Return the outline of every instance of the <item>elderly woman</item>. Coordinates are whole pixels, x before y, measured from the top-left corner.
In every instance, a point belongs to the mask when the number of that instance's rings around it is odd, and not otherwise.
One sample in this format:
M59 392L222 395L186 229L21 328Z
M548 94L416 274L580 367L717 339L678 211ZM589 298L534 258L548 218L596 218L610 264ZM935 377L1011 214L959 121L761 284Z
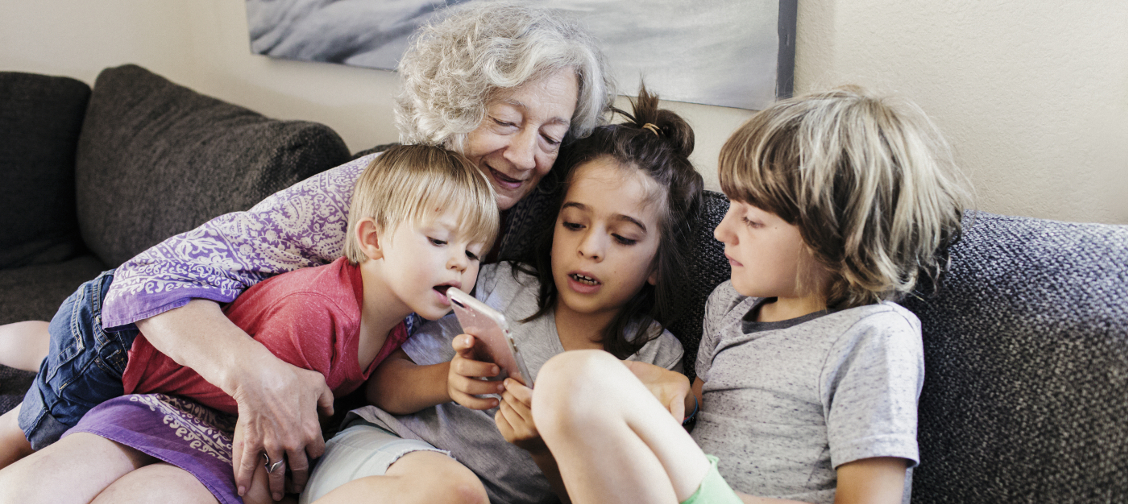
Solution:
M129 332L129 341L139 329L155 347L231 395L239 403L232 458L239 488L249 487L255 468L263 463L276 468L283 459L290 471L271 471L269 484L275 499L282 497L283 473L292 477L292 491L304 488L312 458L320 457L324 449L318 414L332 412L333 397L320 374L285 364L229 321L219 308L250 286L272 275L332 261L342 254L350 195L357 177L372 158L365 156L276 193L250 210L218 217L198 228L162 242L119 267L103 303L102 324L108 331ZM600 124L614 94L603 57L592 37L576 23L552 11L508 4L474 3L423 31L399 63L403 87L395 111L402 142L442 144L466 154L487 176L497 190L499 207L504 213L530 194L555 161L560 145L569 137L583 137ZM102 495L115 495L114 490L136 492L138 482L160 481L185 489L181 492L162 492L163 498L191 499L190 490L206 492L206 483L192 487L183 470L126 450L121 461L130 471ZM513 223L507 220L495 254L507 255ZM71 481L81 482L84 460L75 459ZM121 424L134 416L123 411Z

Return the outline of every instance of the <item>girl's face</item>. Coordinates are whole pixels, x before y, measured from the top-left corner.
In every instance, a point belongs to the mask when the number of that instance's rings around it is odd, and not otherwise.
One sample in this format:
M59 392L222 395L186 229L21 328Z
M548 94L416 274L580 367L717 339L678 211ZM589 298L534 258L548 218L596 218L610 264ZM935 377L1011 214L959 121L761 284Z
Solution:
M486 108L486 115L481 124L467 136L465 155L478 166L491 182L496 190L499 208L506 211L527 195L551 168L558 154L560 143L569 129L578 98L578 81L574 71L563 69L545 77L502 92L490 100Z
M783 320L807 314L821 308L828 274L811 256L802 239L798 227L788 223L775 214L737 200L732 200L728 212L715 230L714 237L725 244L725 255L732 267L731 276L732 284L736 291L745 296L769 298L779 298L772 309L788 308ZM814 306L818 308L795 315Z
M624 304L647 283L654 284L656 277L654 261L659 243L659 204L652 200L657 184L640 171L622 168L610 158L599 158L577 167L556 222L551 252L552 275L559 295L556 307L558 318L562 309L579 314L613 317Z

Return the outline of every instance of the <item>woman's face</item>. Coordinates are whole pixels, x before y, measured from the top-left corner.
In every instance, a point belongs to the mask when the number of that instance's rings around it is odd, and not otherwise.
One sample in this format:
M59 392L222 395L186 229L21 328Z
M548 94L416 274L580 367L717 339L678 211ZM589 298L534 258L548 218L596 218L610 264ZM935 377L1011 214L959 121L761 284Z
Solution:
M528 194L551 168L558 154L561 142L568 131L578 97L578 81L573 69L562 69L541 79L527 82L520 86L502 91L487 104L485 119L467 136L466 156L477 165L490 180L498 194L498 205L501 210L507 210Z

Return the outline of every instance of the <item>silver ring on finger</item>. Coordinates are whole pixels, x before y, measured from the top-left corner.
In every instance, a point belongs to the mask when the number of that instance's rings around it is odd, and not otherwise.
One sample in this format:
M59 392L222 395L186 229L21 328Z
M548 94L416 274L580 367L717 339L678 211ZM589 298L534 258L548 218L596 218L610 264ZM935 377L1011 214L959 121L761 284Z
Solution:
M284 458L280 458L280 459L272 463L268 454L264 450L261 454L264 460L264 467L268 473L272 473L284 464Z

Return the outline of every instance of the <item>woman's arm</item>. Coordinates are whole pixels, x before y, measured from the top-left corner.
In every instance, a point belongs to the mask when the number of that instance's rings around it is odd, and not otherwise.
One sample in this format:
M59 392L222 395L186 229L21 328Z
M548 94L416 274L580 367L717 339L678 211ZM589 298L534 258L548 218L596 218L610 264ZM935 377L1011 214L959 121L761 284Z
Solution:
M251 479L264 451L275 461L285 455L297 491L304 487L310 465L308 459L320 457L324 449L317 409L331 416L333 396L320 373L299 368L282 361L228 320L216 303L204 300L193 300L185 306L139 322L138 327L153 346L181 364L188 366L233 397L238 404L239 414L232 457L239 489L249 488ZM271 491L278 496L283 493L283 470L271 475Z
M191 298L208 299L221 303L231 302L245 289L270 276L306 267L328 263L342 255L347 229L347 217L353 186L370 157L365 157L317 175L272 195L248 210L221 215L194 229L169 238L134 257L116 269L113 282L103 304L103 325L108 328L130 324L185 305Z
M264 450L274 461L285 453L297 488L304 486L309 456L319 456L324 447L317 421L317 403L327 406L331 399L321 377L282 362L227 320L217 304L233 301L244 289L271 275L328 262L342 254L352 187L371 157L362 158L315 176L268 197L248 211L221 215L197 228L165 240L117 268L114 279L103 305L103 325L108 328L136 323L154 347L233 396L239 405L239 427L234 456L237 486L246 488ZM271 477L271 489L276 495L282 492L281 472Z

